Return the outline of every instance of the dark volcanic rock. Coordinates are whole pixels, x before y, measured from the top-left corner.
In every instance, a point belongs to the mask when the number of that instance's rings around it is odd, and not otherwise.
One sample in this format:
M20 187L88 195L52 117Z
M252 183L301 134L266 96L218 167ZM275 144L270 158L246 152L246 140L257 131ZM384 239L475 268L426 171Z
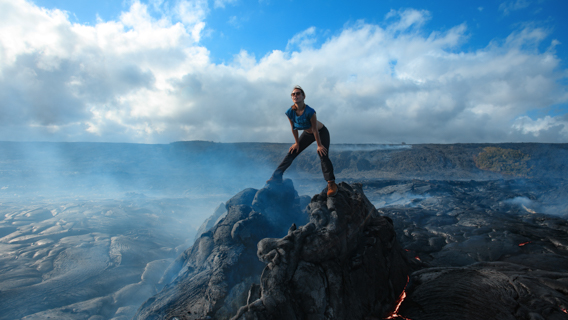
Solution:
M367 192L374 203L389 204L379 210L393 220L399 241L408 252L409 256L422 261L425 268L411 275L406 297L398 314L411 320L446 319L568 319L568 223L565 219L535 212L540 209L566 217L565 209L557 211L557 206L548 206L550 196L558 193L554 186L546 186L539 181L414 181L381 182L373 192Z
M247 305L241 308L233 319L272 319L276 320L309 319L363 319L370 316L383 317L394 307L396 299L405 287L411 267L396 239L392 223L389 219L379 216L377 211L364 195L359 184L354 187L344 183L340 183L338 195L329 198L324 192L313 197L310 207L310 223L299 228L292 226L287 236L281 239L267 238L258 243L258 257L267 263L261 278L260 293L257 287L252 287Z
M554 192L550 189L538 190L543 185L538 181L416 181L400 181L381 186L375 192L367 192L370 200L377 204L388 204L379 210L393 220L399 241L410 255L433 267L462 267L478 262L488 262L499 261L517 263L531 268L557 271L568 272L568 223L566 219L536 212L541 210L566 217L566 209L555 211L556 206L548 207L548 196Z
M258 191L257 189L251 188L247 188L238 193L234 196L228 201L227 202L225 206L227 210L232 206L240 204L245 205L252 206L252 203ZM291 192L293 193L294 189L290 189L286 189L286 191ZM292 198L294 198L294 194L291 194Z
M251 200L252 191L242 192L231 200L228 215L200 238L172 268L178 277L158 295L148 301L139 311L139 319L197 319L202 318L243 320L248 319L410 319L414 320L445 319L568 319L568 228L563 179L552 185L535 179L488 181L372 181L365 184L368 200L360 185L341 183L338 195L327 198L325 191L314 196L309 205L309 224L299 227L284 228L301 219L305 198L298 197L290 182L269 185L255 193ZM389 315L408 280L406 295L396 315ZM282 238L273 237L278 233L284 236L286 228L289 232Z
M396 238L391 220L381 216L364 195L360 185L340 184L338 195L328 198L325 190L312 198L309 207L309 223L299 228L292 222L305 223L308 217L300 208L308 203L306 198L297 196L290 179L281 183L272 183L255 192L253 198L251 188L243 191L227 202L228 214L210 230L204 233L170 268L169 273L178 275L175 280L141 306L135 319L228 319L232 316L237 319L363 319L368 316L384 317L394 306L395 301L406 285L413 263L407 259ZM284 225L291 226L285 238L274 238L285 234Z
M400 310L402 316L415 320L452 320L456 319L473 320L482 320L493 319L506 320L511 319L554 320L568 319L568 278L566 273L539 271L533 271L528 268L513 264L500 262L480 263L462 268L429 268L414 273L411 278L411 285L407 291L408 296L405 300Z
M289 179L282 183L269 185L260 190L247 189L238 194L227 202L227 214L211 229L200 236L192 247L185 251L167 271L169 275L175 277L174 281L166 286L161 292L144 303L138 311L134 319L199 319L209 317L216 319L227 319L237 312L239 307L245 304L249 288L254 282L258 283L264 264L257 259L256 246L259 240L268 236L285 236L287 227L294 223L306 223L307 216L300 206L306 200L299 197Z

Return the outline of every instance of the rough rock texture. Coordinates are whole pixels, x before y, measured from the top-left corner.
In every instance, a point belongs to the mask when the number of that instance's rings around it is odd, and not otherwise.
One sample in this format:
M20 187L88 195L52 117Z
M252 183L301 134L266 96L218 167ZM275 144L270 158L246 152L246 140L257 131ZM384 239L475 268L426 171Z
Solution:
M414 273L411 278L411 284L408 288L408 296L403 303L399 313L405 317L415 320L452 320L456 319L477 320L497 319L502 320L528 319L533 320L555 320L568 319L568 274L557 272L534 270L515 264L500 262L480 263L462 268L429 268Z
M384 181L371 186L374 192L367 192L372 202L382 207L379 211L393 219L399 241L406 249L409 256L421 261L425 268L412 274L407 290L407 297L402 304L399 313L403 317L414 320L464 319L468 320L495 319L568 319L568 223L565 219L536 212L542 210L565 217L565 210L549 199L564 194L540 181L415 181Z
M247 294L252 283L259 281L264 264L258 260L256 253L256 244L264 237L285 235L288 227L294 223L304 224L307 220L307 214L303 210L309 201L309 197L299 197L289 179L282 183L269 185L260 190L245 189L227 202L226 206L228 213L213 228L202 234L192 247L185 251L167 271L163 281L176 278L159 293L145 302L137 312L135 319L200 319L208 317L216 319L228 319L246 302Z
M284 201L278 204L280 197L301 202L291 187L274 184L255 192L245 190L229 201L227 216L201 237L172 270L179 277L139 310L139 318L146 319L248 319L410 319L414 320L447 319L479 320L484 319L568 319L568 224L566 217L564 182L552 183L534 179L493 181L426 181L422 180L372 181L365 183L365 197L361 185L341 183L338 195L327 198L325 191L314 196L308 207L310 221L303 226L288 228L294 219L285 220L277 208L285 208L285 212L300 212L296 204ZM408 282L406 296L396 314L391 314L396 301ZM289 233L280 239L272 235L277 231L284 235L287 228Z
M287 236L281 239L269 238L261 240L258 245L258 257L267 263L261 277L260 290L254 285L251 289L247 305L241 308L233 320L242 319L276 320L309 319L363 319L370 316L382 317L389 313L406 284L411 267L396 239L392 223L389 219L380 216L375 208L364 195L360 185L351 186L340 182L338 195L328 198L325 191L313 197L309 206L310 220L308 224L297 229L292 225Z
M384 214L393 220L399 241L411 257L415 257L430 267L462 267L478 262L491 262L498 261L516 263L535 269L568 272L568 223L566 219L565 206L561 206L562 200L551 201L550 197L557 193L553 188L544 188L540 181L505 180L501 181L383 181L383 186L366 193L370 200L377 205ZM560 217L549 215L556 212ZM538 213L543 211L551 214Z
M340 184L338 195L328 198L325 191L313 197L309 205L309 223L298 228L294 222L304 225L308 218L307 212L299 210L308 204L308 199L299 197L289 179L281 183L272 183L259 190L245 189L227 202L227 214L213 228L206 232L170 268L168 273L177 275L175 280L141 306L135 319L230 319L307 319L362 319L368 316L383 316L393 309L396 300L405 287L413 264L398 243L391 220L380 216L374 206L368 201L359 185ZM286 234L282 226L291 226L284 238L273 238Z
M261 185L272 172L289 148L289 144L243 143L231 144L196 141L159 145L88 143L34 143L0 142L0 289L0 319L131 319L142 303L176 278L187 259L187 255L169 268L169 272L157 283L165 268L188 247L187 241L194 236L193 226L202 222L204 213L211 213L214 206L247 186ZM568 243L566 225L568 214L568 144L513 144L395 145L331 145L330 154L339 181L363 182L365 195L393 219L399 241L412 259L418 256L427 266L466 268L476 262L507 262L529 267L530 276L538 277L535 270L568 273ZM320 161L314 148L303 153L286 173L287 178L294 177L294 185L300 194L318 194L322 186ZM289 222L283 227L281 237L290 226ZM210 219L214 226L219 219ZM212 229L206 225L203 231Z

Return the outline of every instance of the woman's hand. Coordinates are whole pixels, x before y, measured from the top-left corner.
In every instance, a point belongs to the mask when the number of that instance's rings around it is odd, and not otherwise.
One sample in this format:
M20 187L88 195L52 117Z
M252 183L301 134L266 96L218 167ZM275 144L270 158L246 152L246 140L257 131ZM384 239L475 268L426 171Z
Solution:
M323 156L327 155L327 149L322 145L321 145L317 147L317 152L320 156L324 157Z
M289 149L289 153L293 153L299 151L299 145L296 143L292 145Z

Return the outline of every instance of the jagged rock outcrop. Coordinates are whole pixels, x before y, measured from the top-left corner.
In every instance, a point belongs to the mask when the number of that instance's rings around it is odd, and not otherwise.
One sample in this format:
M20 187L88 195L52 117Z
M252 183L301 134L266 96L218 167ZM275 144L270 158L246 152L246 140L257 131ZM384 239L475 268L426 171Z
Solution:
M308 212L300 210L309 203L297 195L289 179L281 183L272 183L259 190L246 189L227 202L227 214L210 230L204 233L170 268L169 273L177 275L175 280L141 306L135 319L264 319L363 319L368 316L384 317L393 307L397 298L405 286L412 267L403 250L398 243L391 220L381 216L365 196L360 185L340 184L338 195L328 198L325 190L314 196L308 206L309 220L307 224ZM283 226L290 226L287 236ZM296 224L306 224L298 228Z
M258 260L256 253L256 243L266 237L283 236L290 225L294 223L303 224L307 221L307 213L303 210L309 201L309 197L299 197L294 188L291 180L284 180L283 183L268 185L259 190L248 188L237 194L226 203L227 214L215 226L201 235L191 248L187 249L168 269L162 281L167 282L173 280L159 293L145 302L137 312L135 319L200 319L209 317L213 319L228 319L245 303L250 286L254 283L258 283L264 264Z
M281 239L268 238L258 242L258 257L267 263L261 278L260 288L253 286L249 294L248 304L240 309L234 320L256 319L260 320L325 319L364 319L371 316L380 317L386 316L393 307L397 298L404 288L412 265L405 257L404 252L397 242L392 223L388 218L382 217L364 195L360 185L340 183L338 195L328 198L325 191L313 197L309 206L310 222L306 225L299 228L292 226L287 236Z
M363 193L361 185L340 183L337 196L327 197L325 191L314 196L304 212L300 210L308 201L297 196L290 181L266 185L262 190L245 189L227 202L227 215L208 231L170 268L178 278L160 293L146 302L138 312L138 319L230 319L235 320L322 319L386 319L407 282L405 298L393 319L430 320L461 319L470 320L493 319L568 319L568 225L565 219L537 213L532 209L554 210L558 206L544 207L540 203L538 183L521 181L474 182L416 181L383 181L367 185L370 200L386 206L378 211ZM306 224L298 227L291 223L303 220ZM535 185L527 189L527 182Z

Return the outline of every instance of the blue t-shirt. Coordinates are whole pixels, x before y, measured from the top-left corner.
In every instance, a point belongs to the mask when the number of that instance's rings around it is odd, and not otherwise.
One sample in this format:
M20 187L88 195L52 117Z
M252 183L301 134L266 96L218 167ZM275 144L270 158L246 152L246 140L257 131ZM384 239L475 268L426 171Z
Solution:
M305 130L311 128L311 124L310 120L312 116L312 115L316 113L314 109L313 109L307 105L306 104L303 114L300 116L297 115L295 110L291 108L289 108L286 112L286 114L293 124L294 130Z

